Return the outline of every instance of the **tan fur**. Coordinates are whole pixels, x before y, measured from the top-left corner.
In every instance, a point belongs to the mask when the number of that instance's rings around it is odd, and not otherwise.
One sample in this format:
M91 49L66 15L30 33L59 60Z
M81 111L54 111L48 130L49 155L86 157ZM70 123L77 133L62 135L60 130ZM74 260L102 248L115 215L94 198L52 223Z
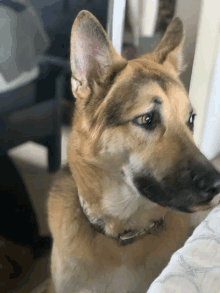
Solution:
M124 292L145 292L151 282L160 272L167 263L171 254L182 245L188 234L189 216L184 214L176 214L169 212L166 214L165 221L166 225L163 231L146 237L130 246L122 247L118 246L115 241L103 235L93 232L89 223L82 212L79 202L76 187L71 175L63 170L57 175L58 179L53 187L49 201L49 216L50 228L54 239L54 243L52 257L52 267L53 281L57 289L51 292L113 292L117 291ZM73 282L72 286L67 290L69 282ZM141 207L138 212L139 214L143 213ZM152 218L159 215L150 215ZM119 279L113 284L113 280Z
M184 166L184 156L202 156L193 142L192 134L186 125L191 105L186 92L179 78L180 52L183 40L182 27L178 21L172 23L160 45L153 53L128 62L115 52L105 32L96 19L89 12L81 12L75 22L72 30L71 45L72 87L76 102L72 131L70 136L68 161L69 167L60 171L51 190L48 205L49 225L53 238L52 262L51 267L52 278L49 292L81 293L122 292L120 293L145 292L149 285L158 275L168 262L173 252L182 246L194 227L200 220L193 224L191 215L165 208L140 195L134 185L132 179L134 172L139 172L147 165L156 179L160 181L175 168L177 163ZM153 106L152 101L156 97L163 101L161 113L167 127L160 126L153 132L146 134L143 129L129 122L135 117L149 111ZM162 231L156 231L139 239L132 244L124 247L120 246L114 238L128 230L139 231L150 228L153 222L158 220L164 216L164 227ZM105 235L94 230L91 224L100 224L104 230ZM141 82L141 77L152 76L146 83ZM114 115L121 120L116 124ZM155 75L159 76L159 81L154 80ZM112 80L113 73L117 73ZM206 217L204 213L200 217Z

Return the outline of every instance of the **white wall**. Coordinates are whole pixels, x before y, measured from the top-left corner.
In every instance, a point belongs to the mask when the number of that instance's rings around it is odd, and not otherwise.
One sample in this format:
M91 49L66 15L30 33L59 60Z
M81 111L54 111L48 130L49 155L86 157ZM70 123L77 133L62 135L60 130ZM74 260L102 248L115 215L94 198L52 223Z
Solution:
M177 0L176 15L180 17L183 21L186 34L184 49L184 54L189 67L183 76L183 81L187 88L189 87L189 93L190 99L197 112L197 116L195 122L195 131L194 138L197 145L206 156L210 159L214 158L220 151L220 40L220 12L220 0Z
M185 36L185 42L183 48L183 52L185 64L187 65L187 69L186 70L181 76L181 77L188 91L190 84L191 76L192 72L193 60L195 52L196 42L200 12L201 4L201 0L176 0L176 4L175 15L176 16L180 17L182 21L184 26Z
M200 18L198 28L198 33L196 47L195 56L193 64L193 68L189 94L191 101L196 110L197 114L195 122L195 131L194 138L197 146L201 148L201 144L206 139L204 136L204 132L206 125L211 125L211 116L207 115L208 108L211 103L214 103L211 100L214 72L217 58L219 38L220 12L220 0L203 0L200 12ZM208 153L208 150L204 148L203 144L203 151ZM211 127L214 127L213 123Z
M202 136L200 148L202 152L206 155L208 159L213 159L216 155L220 153L220 35L219 40L217 57L215 67L214 66L212 81L210 85L211 86L209 99L208 100L206 114L204 117L204 131Z

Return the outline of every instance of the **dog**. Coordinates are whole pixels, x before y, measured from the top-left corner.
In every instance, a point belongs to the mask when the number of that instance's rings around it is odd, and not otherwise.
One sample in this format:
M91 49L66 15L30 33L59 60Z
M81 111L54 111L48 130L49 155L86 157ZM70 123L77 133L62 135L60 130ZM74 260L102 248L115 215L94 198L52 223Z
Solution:
M71 48L72 92L76 99L72 129L69 141L68 166L60 171L51 189L48 204L49 227L53 238L53 245L51 259L51 279L49 292L82 293L121 292L119 293L146 292L149 286L167 264L172 254L183 245L201 218L219 203L220 181L220 174L198 149L193 140L193 131L195 111L191 104L187 93L179 77L183 66L182 49L184 41L183 25L179 17L172 20L159 44L152 53L128 61L116 53L106 33L96 18L87 11L80 11L73 25L71 35Z

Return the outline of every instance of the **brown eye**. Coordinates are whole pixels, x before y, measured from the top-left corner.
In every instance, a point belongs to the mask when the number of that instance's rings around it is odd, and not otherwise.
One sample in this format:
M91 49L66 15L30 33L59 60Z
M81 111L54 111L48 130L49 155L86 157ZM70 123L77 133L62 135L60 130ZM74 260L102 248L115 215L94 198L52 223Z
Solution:
M152 119L153 117L151 113L147 114L146 114L142 116L138 117L136 121L137 121L137 123L141 125L148 124L148 125L152 123Z
M154 130L157 124L160 123L160 116L158 112L156 111L152 111L152 112L136 117L133 121L133 123L147 130Z

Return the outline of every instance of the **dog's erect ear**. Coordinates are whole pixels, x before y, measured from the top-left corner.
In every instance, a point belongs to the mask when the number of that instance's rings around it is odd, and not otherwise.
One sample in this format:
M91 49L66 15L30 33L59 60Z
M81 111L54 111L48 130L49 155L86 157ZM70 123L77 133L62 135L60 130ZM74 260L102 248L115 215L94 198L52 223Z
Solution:
M81 11L76 18L72 28L71 37L71 57L72 83L73 92L77 95L77 91L81 88L84 89L92 86L95 84L103 84L110 75L115 73L127 65L127 61L118 54L115 51L105 31L97 19L88 11Z
M154 51L153 54L157 55L158 59L158 62L162 64L166 61L167 61L171 62L179 74L183 69L183 63L182 48L184 41L184 34L182 21L177 17L172 20L172 21L167 28L167 29L161 41Z

